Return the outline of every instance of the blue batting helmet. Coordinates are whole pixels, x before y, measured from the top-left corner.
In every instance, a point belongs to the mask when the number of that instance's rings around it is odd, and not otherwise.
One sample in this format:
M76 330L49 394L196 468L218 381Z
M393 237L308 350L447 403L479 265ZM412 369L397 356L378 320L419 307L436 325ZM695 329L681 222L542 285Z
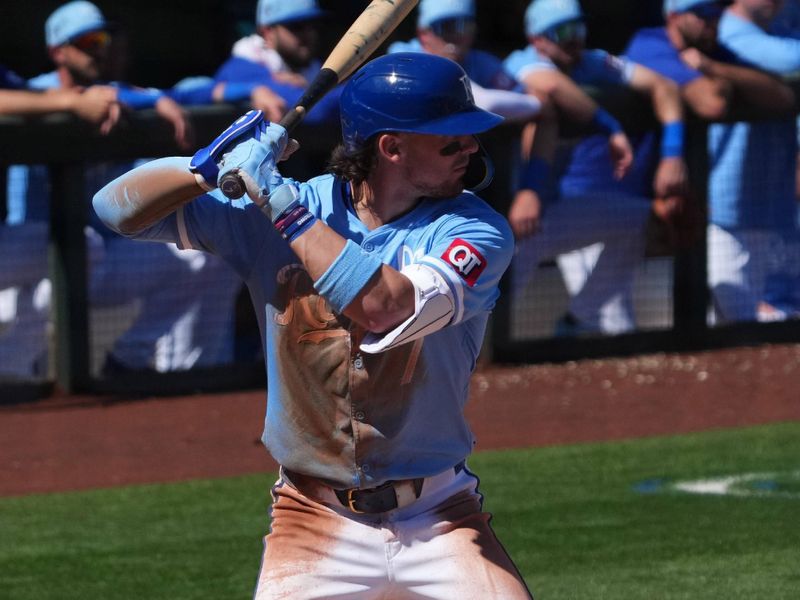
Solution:
M448 59L425 53L410 52L384 55L366 64L346 84L340 99L342 135L346 152L351 154L363 147L369 138L380 132L402 132L445 135L462 135L482 133L502 122L503 117L479 108L475 105L468 77L458 64Z

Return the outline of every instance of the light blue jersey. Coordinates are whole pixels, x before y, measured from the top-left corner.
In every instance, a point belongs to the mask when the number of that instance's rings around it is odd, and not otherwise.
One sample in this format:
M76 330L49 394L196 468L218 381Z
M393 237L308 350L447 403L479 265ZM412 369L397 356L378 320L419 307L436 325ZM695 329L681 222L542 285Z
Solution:
M628 85L633 75L635 64L623 58L614 56L603 50L597 49L583 51L580 60L568 74L579 85L589 84L594 85ZM505 68L520 81L524 80L527 75L538 70L558 70L557 66L548 58L539 54L531 45L513 52L504 61Z
M730 11L726 11L720 21L718 32L718 41L741 60L745 64L780 75L790 75L800 72L800 39L776 35L763 29L757 25L738 16Z
M301 200L313 214L343 236L396 269L421 262L437 270L448 283L456 304L451 324L422 339L374 355L358 350L365 331L338 313L316 292L303 266L258 207L246 199L230 201L217 191L204 195L135 237L177 242L180 247L202 249L222 256L247 281L265 345L268 380L268 400L263 441L274 458L286 468L325 480L336 488L373 487L385 481L431 476L455 466L469 454L475 441L463 414L471 374L480 350L487 318L499 294L497 285L513 254L513 237L506 220L471 192L448 200L422 200L412 211L370 232L352 211L346 182L327 174L300 185Z
M797 150L796 124L792 117L767 121L714 124L709 127L709 148L712 165L709 181L710 221L725 228L761 228L777 230L793 229L795 222L795 170ZM800 65L799 44L793 53L784 54L787 46L781 44L775 45L767 33L727 10L719 23L718 37L721 45L734 54L740 62L778 73L793 69L794 64ZM800 43L786 39L787 44Z

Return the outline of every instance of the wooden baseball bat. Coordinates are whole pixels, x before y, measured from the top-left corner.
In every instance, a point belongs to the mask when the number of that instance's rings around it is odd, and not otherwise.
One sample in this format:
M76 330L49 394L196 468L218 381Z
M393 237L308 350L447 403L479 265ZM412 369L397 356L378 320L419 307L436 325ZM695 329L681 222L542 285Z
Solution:
M290 131L301 122L309 110L323 97L339 83L343 81L368 59L371 55L388 37L417 4L419 0L372 0L341 38L326 60L317 74L296 104L283 118L280 124ZM220 188L227 198L238 198L244 195L245 191L244 183L236 173L228 173L220 180Z

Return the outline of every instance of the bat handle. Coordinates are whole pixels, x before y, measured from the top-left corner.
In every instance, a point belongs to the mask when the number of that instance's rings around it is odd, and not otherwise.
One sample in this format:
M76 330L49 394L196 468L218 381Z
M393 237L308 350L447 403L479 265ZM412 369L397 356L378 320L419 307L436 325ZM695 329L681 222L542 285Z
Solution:
M329 68L323 67L294 107L281 119L280 123L287 131L291 132L304 118L309 110L326 94L335 87L339 80L338 75ZM223 194L230 199L239 199L246 193L246 188L242 179L236 172L228 172L219 180L219 187Z
M243 180L237 172L231 171L224 174L219 181L219 188L226 197L230 199L237 199L242 197L246 193L246 188ZM304 106L298 104L281 119L280 123L287 131L291 131L295 127L301 122L307 112Z

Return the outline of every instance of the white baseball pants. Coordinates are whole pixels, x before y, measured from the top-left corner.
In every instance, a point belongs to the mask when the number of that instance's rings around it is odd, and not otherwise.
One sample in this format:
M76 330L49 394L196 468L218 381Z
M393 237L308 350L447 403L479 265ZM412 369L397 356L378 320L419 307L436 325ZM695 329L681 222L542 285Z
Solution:
M509 600L532 598L516 568L489 526L490 515L481 511L481 497L477 490L477 478L465 470L457 474L452 470L425 480L420 498L406 507L376 515L356 514L332 502L320 502L304 495L280 478L272 490L271 529L265 540L265 548L255 595L256 600L288 599L301 600L325 599L350 600L393 599L470 600L504 599Z

